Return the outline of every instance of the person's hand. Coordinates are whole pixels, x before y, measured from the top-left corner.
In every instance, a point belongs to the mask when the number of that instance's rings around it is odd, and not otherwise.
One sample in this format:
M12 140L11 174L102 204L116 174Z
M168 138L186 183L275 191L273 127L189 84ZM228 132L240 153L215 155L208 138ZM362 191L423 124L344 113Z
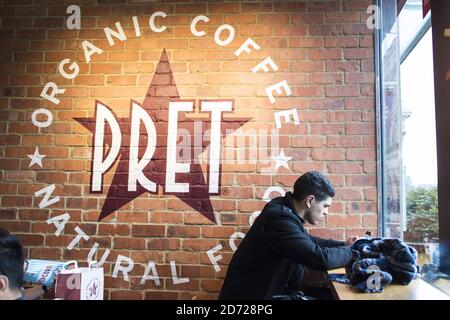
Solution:
M355 241L359 239L359 237L349 237L348 239L347 237L346 244L347 246L351 246Z

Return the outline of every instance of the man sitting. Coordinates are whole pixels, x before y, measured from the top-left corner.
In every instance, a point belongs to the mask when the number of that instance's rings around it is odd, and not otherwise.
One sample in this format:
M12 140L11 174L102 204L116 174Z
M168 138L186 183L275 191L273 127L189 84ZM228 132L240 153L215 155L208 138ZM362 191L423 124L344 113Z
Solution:
M287 192L285 196L276 198L269 202L258 217L234 254L229 266L219 298L224 300L253 299L279 299L286 296L296 299L301 297L302 292L297 291L302 287L305 266L314 270L324 271L344 266L352 259L353 255L350 246L355 239L350 237L347 241L324 240L309 235L304 226L305 222L315 225L319 224L328 213L335 191L326 177L315 171L306 173L295 182L293 192Z

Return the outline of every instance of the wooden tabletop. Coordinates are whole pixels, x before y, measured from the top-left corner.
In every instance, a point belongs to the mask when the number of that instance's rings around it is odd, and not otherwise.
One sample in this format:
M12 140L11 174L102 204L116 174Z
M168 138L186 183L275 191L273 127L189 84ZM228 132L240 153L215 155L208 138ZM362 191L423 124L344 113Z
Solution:
M450 300L450 296L448 296L443 292L424 281L420 279L414 279L409 285L391 284L385 287L381 293L361 293L349 285L330 281L330 286L336 299L341 300ZM328 274L336 273L345 274L345 268L340 268L342 269L329 270Z

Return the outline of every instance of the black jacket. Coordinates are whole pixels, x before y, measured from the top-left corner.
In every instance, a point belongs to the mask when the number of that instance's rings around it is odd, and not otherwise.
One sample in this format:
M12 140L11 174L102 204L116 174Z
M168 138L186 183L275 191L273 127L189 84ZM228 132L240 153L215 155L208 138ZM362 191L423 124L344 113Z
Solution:
M284 197L275 198L267 204L250 229L233 256L226 275L219 299L229 300L244 299L270 299L276 294L288 293L292 289L298 289L297 284L302 283L304 267L323 271L345 266L352 258L352 250L341 241L326 240L310 236L304 228L304 220L297 215L293 202L292 193L288 192Z

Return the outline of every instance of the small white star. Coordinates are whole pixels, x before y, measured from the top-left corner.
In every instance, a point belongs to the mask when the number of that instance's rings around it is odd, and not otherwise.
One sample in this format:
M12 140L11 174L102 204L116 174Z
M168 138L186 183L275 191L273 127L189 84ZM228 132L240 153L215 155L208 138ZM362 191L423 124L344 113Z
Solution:
M47 156L39 154L38 149L38 147L36 147L35 153L32 155L28 155L28 156L31 160L29 167L33 166L34 164L38 164L42 169L42 159Z
M278 157L273 157L274 160L276 160L275 170L278 170L279 167L282 166L288 169L289 169L288 162L288 161L292 159L292 157L286 157L282 148L281 151Z

